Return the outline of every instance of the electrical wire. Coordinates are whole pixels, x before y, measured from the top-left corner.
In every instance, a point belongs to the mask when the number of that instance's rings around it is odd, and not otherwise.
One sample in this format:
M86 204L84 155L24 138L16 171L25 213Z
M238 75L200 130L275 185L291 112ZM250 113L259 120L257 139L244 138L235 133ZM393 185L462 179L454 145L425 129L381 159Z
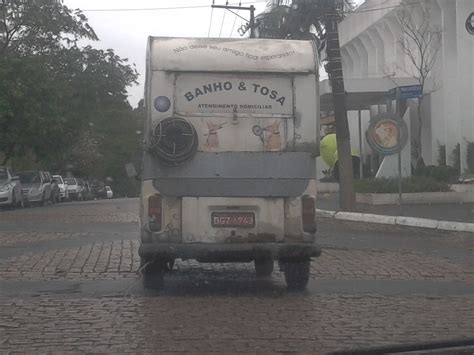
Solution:
M190 9L203 8L208 8L210 5L190 5L188 6L165 7L147 8L129 8L107 9L83 9L82 12L112 12L133 11L149 11L172 10ZM256 0L254 1L243 2L240 4L245 4L266 3L268 0ZM240 3L230 3L227 5L237 5Z
M222 20L220 29L219 34L219 38L221 38L222 30L223 30L223 26L225 19L227 11L224 11Z
M210 36L212 24L213 14L214 9L215 8L211 7L211 11L210 20L208 32L208 39ZM214 0L213 3L214 5Z
M232 36L236 23L236 21L238 17L236 14L234 17L234 21L232 27L229 37L233 37ZM238 15L238 11L237 9L237 13Z
M373 8L363 9L359 10L357 9L353 11L343 11L343 13L348 14L353 14L370 12L379 11L389 9L399 8L401 7L415 5L422 3L420 2L415 2L411 3L406 3L398 5L382 7L378 8Z

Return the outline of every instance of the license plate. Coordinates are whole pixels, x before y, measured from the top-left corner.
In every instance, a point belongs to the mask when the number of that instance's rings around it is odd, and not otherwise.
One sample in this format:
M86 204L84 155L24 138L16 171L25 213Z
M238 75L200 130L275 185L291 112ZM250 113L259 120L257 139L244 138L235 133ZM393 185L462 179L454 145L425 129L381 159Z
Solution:
M234 227L247 228L251 228L255 227L255 214L252 212L211 212L211 221L212 227L226 227L230 228Z

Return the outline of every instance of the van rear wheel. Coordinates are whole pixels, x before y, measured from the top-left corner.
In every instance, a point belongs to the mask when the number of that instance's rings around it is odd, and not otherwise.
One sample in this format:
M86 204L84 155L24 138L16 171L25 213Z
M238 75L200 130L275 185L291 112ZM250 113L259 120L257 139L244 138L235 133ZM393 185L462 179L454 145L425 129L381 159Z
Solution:
M273 259L257 259L259 260L254 260L255 269L257 278L258 277L267 277L271 275L273 271L274 267L274 263Z
M163 261L158 260L152 261L146 261L141 258L141 264L142 264L141 268L143 284L144 288L149 289L160 289L163 287L164 279L164 274L167 268L167 263Z
M307 285L309 280L310 270L310 261L308 258L307 260L293 261L287 261L283 263L283 269L288 290L297 291L301 291L305 289Z

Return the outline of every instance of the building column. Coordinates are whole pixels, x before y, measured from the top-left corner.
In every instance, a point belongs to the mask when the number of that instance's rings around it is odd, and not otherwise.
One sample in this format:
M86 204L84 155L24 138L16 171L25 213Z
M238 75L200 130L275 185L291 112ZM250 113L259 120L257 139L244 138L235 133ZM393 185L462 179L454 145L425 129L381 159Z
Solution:
M361 59L358 52L357 51L352 43L350 43L345 46L342 48L346 49L347 53L350 57L353 63L353 66L352 77L355 78L361 77L362 73L361 68Z
M458 63L457 59L458 53L457 42L456 17L456 7L452 0L438 0L441 8L442 20L442 47L443 69L444 74L443 79L443 83L444 93L443 97L444 103L444 119L448 124L445 125L447 162L450 165L454 165L455 159L453 155L456 145L461 143L459 108L460 102L457 89L458 85Z
M388 24L384 21L374 26L374 32L376 32L383 41L384 51L384 62L382 70L386 75L391 75L397 71L396 64L396 48L397 44L392 32L389 28Z
M368 77L374 77L377 73L377 49L369 37L366 33L362 33L359 37L364 48L368 55L367 58L367 73Z
M461 150L461 174L468 170L467 161L467 150L469 142L474 142L474 83L474 36L469 34L465 28L465 22L469 15L474 12L474 1L470 0L457 0L456 4L457 10L457 43L458 52L457 59L457 68L459 68L459 73L457 91L460 103L459 108L460 126L461 140L460 138Z
M429 99L430 103L431 131L431 146L432 160L433 164L438 164L439 152L440 146L446 145L446 121L444 118L444 97L445 89L443 84L444 76L444 67L442 50L440 50L433 69L431 76L433 83L433 89ZM438 1L433 1L431 9L433 23L442 28L442 13Z
M361 77L365 79L368 75L368 53L359 37L357 38L352 41L354 46L358 53L359 57L361 61Z
M393 14L392 16L388 16L386 22L388 27L392 34L394 40L395 50L395 61L394 70L397 74L397 76L407 76L406 69L406 60L405 55L402 50L400 44L400 40L403 36L400 24L397 18Z
M354 63L346 47L342 47L344 48L341 48L341 53L343 69L344 77L346 78L350 78L354 77Z
M377 74L381 74L384 76L389 75L389 73L386 73L385 66L385 47L384 42L379 33L376 29L372 27L372 28L369 29L367 33L371 41L376 49L376 72Z

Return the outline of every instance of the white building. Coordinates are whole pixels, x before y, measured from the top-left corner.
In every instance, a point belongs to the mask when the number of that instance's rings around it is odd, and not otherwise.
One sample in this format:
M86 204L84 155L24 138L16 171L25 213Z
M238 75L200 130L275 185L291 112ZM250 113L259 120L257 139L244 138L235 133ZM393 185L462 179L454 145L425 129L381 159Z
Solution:
M466 148L468 142L474 142L474 36L467 31L466 22L474 10L474 0L368 0L340 23L340 42L348 102L349 115L352 145L359 147L358 116L357 110L362 110L362 133L366 130L369 118L390 108L385 92L396 86L417 84L411 73L414 66L401 48L400 41L404 36L400 22L400 11L406 10L417 22L424 13L424 6L429 9L430 23L441 32L441 41L434 66L425 89L426 96L422 106L422 136L421 140L422 156L426 165L437 164L439 145L445 145L447 163L452 166L454 158L452 153L458 143L461 145L461 172L466 169ZM408 108L404 118L413 133L417 127L417 99L408 100ZM327 81L322 83L322 93L321 100L323 108L330 109L330 89ZM409 176L410 144L404 150L405 174ZM370 154L370 150L363 137L363 155ZM390 171L381 175L392 175ZM412 134L412 142L416 135Z

